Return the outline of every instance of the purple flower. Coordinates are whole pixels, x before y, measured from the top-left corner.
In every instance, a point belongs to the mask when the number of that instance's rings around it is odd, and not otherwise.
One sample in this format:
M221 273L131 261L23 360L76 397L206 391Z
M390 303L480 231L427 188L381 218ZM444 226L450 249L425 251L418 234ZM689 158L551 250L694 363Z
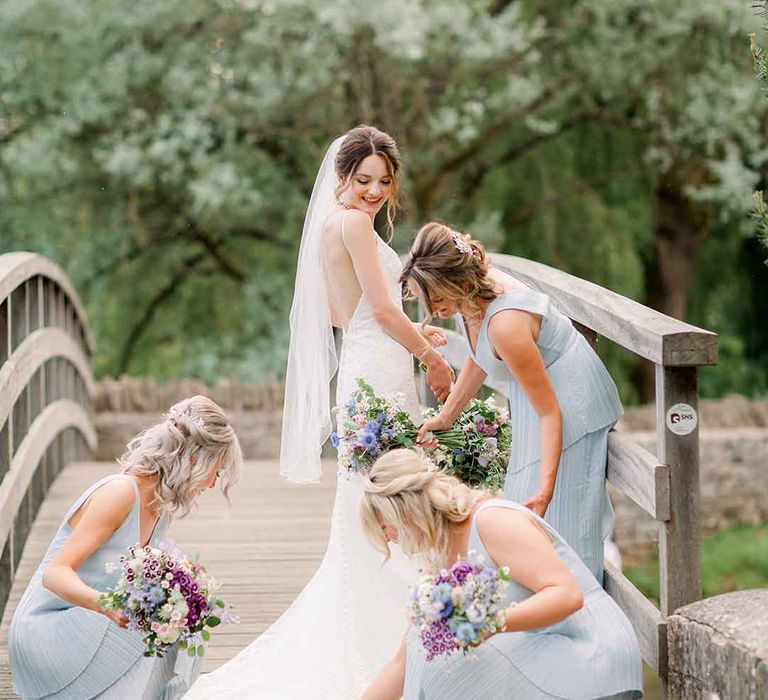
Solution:
M477 568L466 560L457 561L451 568L450 572L456 579L459 584L464 584L467 578L470 573L476 573Z
M339 436L337 432L333 431L330 436L331 442L334 448L338 449L339 446L341 441Z
M423 645L427 652L427 658L429 662L436 656L445 653L449 653L456 650L456 646L453 635L446 621L442 620L438 622L433 623L422 629L420 634Z

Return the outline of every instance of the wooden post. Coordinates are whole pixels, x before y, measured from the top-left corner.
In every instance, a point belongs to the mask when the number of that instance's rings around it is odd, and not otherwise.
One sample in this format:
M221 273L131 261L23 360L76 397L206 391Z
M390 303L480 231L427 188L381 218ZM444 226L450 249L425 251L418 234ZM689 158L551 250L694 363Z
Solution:
M670 519L661 526L659 543L660 609L662 616L668 616L678 608L701 598L701 570L699 532L700 504L699 477L699 441L697 379L697 367L667 367L656 365L657 455L661 462L668 465L670 477Z
M0 303L0 366L5 363L10 355L10 314L9 312L10 300L5 300Z
M7 599L13 583L13 565L11 548L12 546L12 537L9 538L2 550L0 557L0 606L4 607L5 602Z
M10 357L12 337L12 315L11 311L12 301L10 296L0 304L0 367ZM13 453L12 420L12 410L0 427L0 480L9 471ZM1 577L4 572L0 572Z
M26 284L22 284L13 291L9 298L11 302L10 310L11 314L11 341L10 352L13 352L28 334L28 326L27 321L28 317L27 294L27 289Z

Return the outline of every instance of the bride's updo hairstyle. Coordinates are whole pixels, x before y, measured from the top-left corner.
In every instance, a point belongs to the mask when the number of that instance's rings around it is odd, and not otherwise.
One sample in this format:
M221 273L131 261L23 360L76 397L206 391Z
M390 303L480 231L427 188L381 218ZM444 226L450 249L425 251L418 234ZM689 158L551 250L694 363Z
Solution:
M374 547L389 557L389 549L383 529L386 524L397 528L399 546L405 554L420 554L435 568L446 566L451 528L467 519L477 501L490 495L486 490L472 488L431 465L411 449L399 449L388 452L374 463L366 480L360 508L364 531Z
M488 275L489 266L485 249L480 242L439 222L429 222L419 230L401 274L401 281L406 297L419 299L428 313L427 324L433 315L433 310L429 300L431 295L456 302L467 317L471 318L480 314L480 308L495 299L499 292L496 284Z
M335 163L335 171L342 182L337 188L335 193L337 197L347 189L351 180L364 160L371 155L378 155L384 160L388 173L392 179L392 187L386 204L387 228L391 239L394 229L394 218L397 211L398 196L401 180L401 158L396 142L392 136L374 127L366 125L361 125L350 130L346 135L337 152Z
M142 432L129 443L126 451L119 460L123 473L141 476L158 476L154 503L182 516L188 513L196 497L205 488L214 465L219 469L219 485L226 497L239 478L243 460L241 448L236 434L222 409L213 401L201 394L183 400L172 406L164 420Z

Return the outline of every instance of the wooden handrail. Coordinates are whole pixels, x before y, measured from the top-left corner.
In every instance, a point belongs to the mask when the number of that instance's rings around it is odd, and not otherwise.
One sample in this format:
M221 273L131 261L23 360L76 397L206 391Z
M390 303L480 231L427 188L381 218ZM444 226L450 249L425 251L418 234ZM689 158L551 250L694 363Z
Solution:
M65 273L58 265L38 254L27 252L14 252L0 255L0 303L6 300L13 290L18 288L26 281L36 276L46 278L58 286L72 305L83 328L88 354L93 354L95 350L95 342L87 320L87 315L79 296Z
M573 320L652 362L667 366L699 366L716 364L718 351L716 334L668 316L596 284L549 266L522 258L500 254L491 254L492 263L535 289L551 296L560 310Z
M15 455L9 471L0 485L0 542L6 543L16 514L27 491L40 461L57 436L68 428L75 428L84 436L90 449L96 449L96 433L89 415L78 403L67 399L63 399L48 405L33 422Z
M91 416L91 402L95 387L89 360L95 347L82 304L66 275L58 266L41 256L30 253L0 254L0 616L4 608L21 554L35 516L54 478L71 461L84 457L95 447L96 435Z

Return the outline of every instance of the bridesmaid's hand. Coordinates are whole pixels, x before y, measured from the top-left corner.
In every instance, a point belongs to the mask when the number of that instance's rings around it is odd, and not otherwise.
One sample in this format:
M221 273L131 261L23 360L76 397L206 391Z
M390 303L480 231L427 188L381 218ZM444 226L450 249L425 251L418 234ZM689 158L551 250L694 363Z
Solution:
M535 495L526 501L523 505L531 510L541 517L543 518L545 514L552 497L550 494L540 492Z
M424 422L417 432L416 442L420 445L426 447L433 447L436 443L431 433L434 431L445 430L451 427L451 424L439 414L438 415Z
M106 616L110 620L121 628L126 628L128 624L128 617L122 613L122 612L110 609L102 610L102 614Z
M447 345L447 337L445 332L443 329L436 326L418 324L417 322L416 326L419 331L430 343L434 347L442 347Z

